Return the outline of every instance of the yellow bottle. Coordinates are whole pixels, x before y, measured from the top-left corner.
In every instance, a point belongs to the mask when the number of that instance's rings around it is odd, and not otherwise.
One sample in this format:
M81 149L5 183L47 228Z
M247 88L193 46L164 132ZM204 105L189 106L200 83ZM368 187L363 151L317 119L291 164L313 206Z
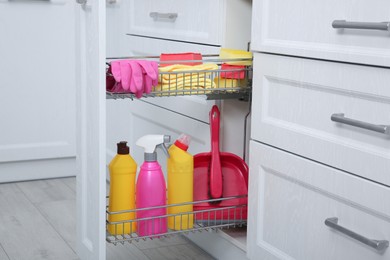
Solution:
M135 182L137 165L133 158L129 155L129 148L126 142L123 141L117 144L117 155L112 160L109 165L110 179L109 204L109 212L116 212L126 210L131 210L135 209ZM108 230L112 235L127 234L132 233L136 231L136 222L129 222L122 224L108 224ZM135 219L135 211L130 213L111 214L107 217L109 222L127 221Z
M194 167L193 162L193 156L187 152L188 146L190 139L187 135L182 134L169 149L169 157L167 162L168 174L168 204L175 204L193 201L193 171ZM168 214L179 214L168 218L168 228L175 230L184 230L193 228L193 214L188 214L184 212L193 212L193 204L189 205L169 207L167 208Z

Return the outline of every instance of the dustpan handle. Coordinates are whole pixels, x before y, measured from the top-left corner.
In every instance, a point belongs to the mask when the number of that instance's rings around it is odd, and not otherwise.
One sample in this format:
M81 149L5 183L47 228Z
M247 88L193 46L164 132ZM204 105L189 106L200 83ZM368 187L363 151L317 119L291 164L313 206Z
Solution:
M220 155L219 139L220 123L220 112L217 106L215 104L210 111L210 119L211 141L211 153L210 176L210 194L212 198L218 198L222 197L222 173Z

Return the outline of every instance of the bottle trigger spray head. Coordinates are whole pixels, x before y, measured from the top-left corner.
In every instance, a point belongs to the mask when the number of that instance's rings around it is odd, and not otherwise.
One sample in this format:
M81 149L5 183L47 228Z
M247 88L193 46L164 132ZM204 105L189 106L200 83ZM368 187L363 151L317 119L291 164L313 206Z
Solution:
M161 147L165 154L169 154L165 145L169 143L170 141L170 136L168 135L146 135L137 140L136 145L144 148L144 153L145 161L156 161L157 159L156 149L157 147Z

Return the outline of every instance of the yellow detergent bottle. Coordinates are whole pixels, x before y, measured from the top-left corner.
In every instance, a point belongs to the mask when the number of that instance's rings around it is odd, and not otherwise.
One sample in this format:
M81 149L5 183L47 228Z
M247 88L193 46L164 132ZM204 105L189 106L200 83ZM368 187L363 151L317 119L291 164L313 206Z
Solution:
M115 212L135 209L135 181L137 168L137 164L130 155L129 150L130 150L125 141L117 143L117 155L112 160L109 165L110 179L109 202L109 212ZM136 231L136 222L128 223L114 224L108 224L108 232L113 235L126 234L132 233ZM112 214L108 215L108 221L110 222L127 221L135 219L135 212L128 213Z
M190 137L184 134L182 134L169 149L169 157L167 162L168 174L168 204L176 204L193 201L193 173L194 167L193 160L193 156L187 152L188 146L190 141ZM168 218L168 228L175 230L184 230L193 228L193 214L184 213L193 211L193 204L187 205L168 207L168 214L178 214Z

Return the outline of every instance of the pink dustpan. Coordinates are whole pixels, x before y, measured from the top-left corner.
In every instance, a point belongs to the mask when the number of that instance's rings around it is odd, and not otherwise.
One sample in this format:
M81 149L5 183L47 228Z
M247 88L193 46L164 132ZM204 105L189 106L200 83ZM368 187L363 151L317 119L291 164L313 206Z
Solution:
M211 146L211 152L196 154L194 157L194 201L206 200L232 197L237 196L247 196L248 192L248 166L240 157L232 153L220 152L219 143L220 113L217 106L214 106L210 112ZM210 216L208 213L196 214L196 219L239 219L247 219L247 207L242 207L232 210L227 210L220 211L216 210L214 214ZM247 198L232 199L215 202L196 203L194 206L194 211L213 209L247 204Z

